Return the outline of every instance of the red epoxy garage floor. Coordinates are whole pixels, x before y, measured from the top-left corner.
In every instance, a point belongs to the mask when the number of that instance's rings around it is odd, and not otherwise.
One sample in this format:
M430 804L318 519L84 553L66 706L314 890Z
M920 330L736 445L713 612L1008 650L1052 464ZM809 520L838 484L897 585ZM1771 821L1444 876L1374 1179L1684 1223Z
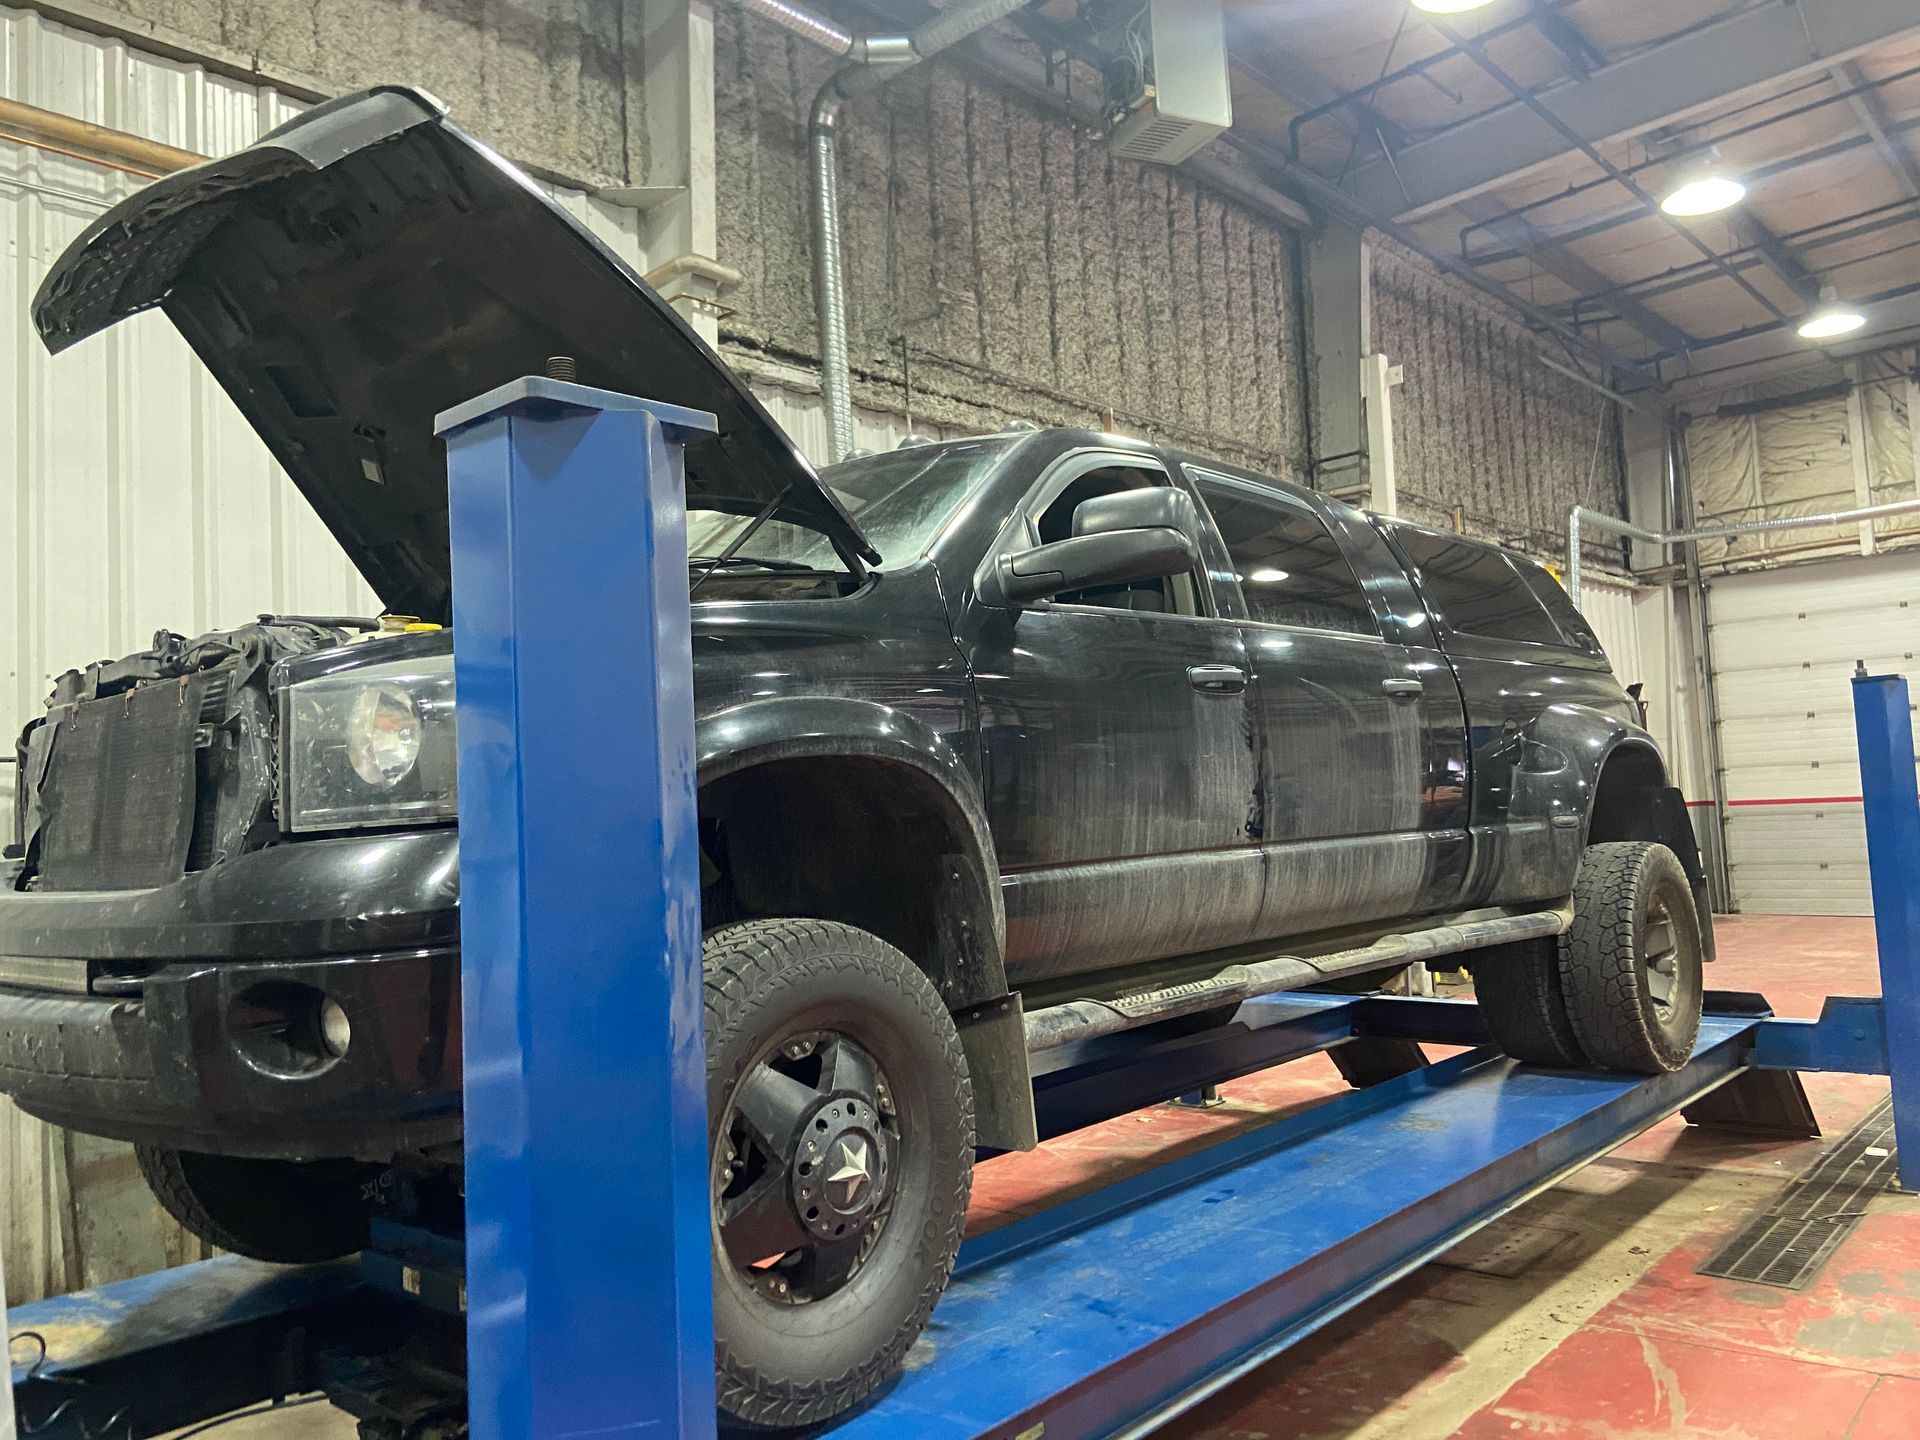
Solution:
M1186 1440L1307 1440L1311 1437L1559 1437L1610 1440L1657 1436L1747 1440L1920 1440L1920 1199L1882 1197L1805 1293L1698 1278L1692 1271L1713 1247L1807 1163L1823 1142L1745 1144L1691 1130L1676 1118L1641 1137L1514 1213L1500 1234L1539 1256L1510 1278L1432 1264L1162 1432ZM1164 1106L1066 1137L1031 1155L997 1159L976 1170L973 1224L983 1229L1181 1149L1204 1145L1345 1090L1331 1064L1319 1058L1224 1086L1227 1106L1207 1113ZM1755 917L1723 920L1714 988L1761 990L1781 1014L1812 1015L1823 995L1878 993L1870 920ZM1811 1075L1807 1087L1829 1138L1842 1133L1887 1092L1884 1079Z

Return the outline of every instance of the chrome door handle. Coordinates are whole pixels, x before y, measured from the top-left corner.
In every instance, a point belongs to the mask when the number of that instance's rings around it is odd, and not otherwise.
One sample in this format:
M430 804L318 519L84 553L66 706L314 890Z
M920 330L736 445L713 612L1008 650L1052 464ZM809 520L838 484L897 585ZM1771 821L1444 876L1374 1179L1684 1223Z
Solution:
M1389 678L1382 681L1381 690L1390 698L1403 700L1418 698L1424 694L1424 685L1420 680L1405 678Z
M1196 690L1211 694L1238 694L1245 690L1247 683L1247 673L1237 666L1222 664L1189 666L1187 673L1191 684Z

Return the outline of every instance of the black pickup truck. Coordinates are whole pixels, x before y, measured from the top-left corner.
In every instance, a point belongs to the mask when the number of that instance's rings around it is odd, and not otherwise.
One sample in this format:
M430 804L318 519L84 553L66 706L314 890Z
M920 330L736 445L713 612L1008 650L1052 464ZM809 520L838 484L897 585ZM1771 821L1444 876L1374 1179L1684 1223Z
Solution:
M318 108L238 154L158 181L99 220L52 267L33 315L54 350L156 305L188 339L400 620L278 616L66 673L19 739L15 832L0 885L0 1088L43 1119L134 1142L160 1201L215 1245L272 1260L311 1261L360 1247L372 1212L402 1203L458 1226L461 1152L457 803L444 462L431 433L434 413L565 354L584 382L716 411L722 435L688 456L721 1405L737 1422L801 1425L845 1411L896 1368L944 1286L962 1231L974 1154L1034 1144L1030 1052L1132 1025L1230 1025L1237 1000L1263 987L1377 982L1418 959L1469 949L1494 1037L1527 1062L1662 1071L1693 1046L1710 938L1698 858L1678 792L1589 627L1540 565L1496 547L1357 511L1312 491L1128 437L1074 430L1011 431L856 458L818 473L674 311L539 190L410 90L380 90ZM606 664L581 616L581 684Z

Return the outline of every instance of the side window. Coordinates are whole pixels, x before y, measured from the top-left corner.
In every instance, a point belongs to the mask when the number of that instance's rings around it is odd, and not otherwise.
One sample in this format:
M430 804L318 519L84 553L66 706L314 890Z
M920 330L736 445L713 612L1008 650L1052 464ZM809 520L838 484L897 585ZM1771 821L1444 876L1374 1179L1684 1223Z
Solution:
M1544 567L1524 558L1515 558L1513 563L1565 637L1576 647L1597 656L1604 656L1604 650L1597 636L1585 618L1574 605L1566 590Z
M1413 562L1427 598L1447 627L1458 634L1565 647L1567 642L1531 588L1525 582L1505 554L1495 548L1395 526L1394 537Z
M1074 513L1084 501L1128 490L1166 483L1163 472L1113 464L1075 477L1046 504L1033 520L1037 543L1051 543L1072 537ZM1183 575L1122 585L1104 586L1059 594L1056 603L1111 609L1193 616L1201 614L1197 601L1198 590L1191 575Z
M1313 628L1370 636L1378 634L1373 613L1345 555L1319 516L1278 496L1265 495L1255 489L1197 478L1196 482L1225 542L1252 620L1263 623Z

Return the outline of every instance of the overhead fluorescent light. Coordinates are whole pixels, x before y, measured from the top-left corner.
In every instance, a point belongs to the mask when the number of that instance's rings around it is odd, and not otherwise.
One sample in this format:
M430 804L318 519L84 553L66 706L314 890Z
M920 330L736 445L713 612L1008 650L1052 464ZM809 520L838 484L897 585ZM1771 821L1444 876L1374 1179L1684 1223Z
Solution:
M1411 0L1415 8L1430 13L1448 15L1464 13L1481 8L1493 2L1490 0Z
M1811 340L1825 340L1839 337L1861 329L1867 322L1866 314L1838 301L1835 287L1827 285L1821 288L1821 303L1799 326L1797 332L1801 338Z
M1667 194L1660 202L1662 211L1677 217L1697 217L1717 213L1737 205L1746 195L1746 186L1739 181L1723 174L1705 174L1689 179Z
M1285 582L1289 577L1289 572L1279 569L1263 568L1252 571L1247 578L1251 584L1275 584Z

